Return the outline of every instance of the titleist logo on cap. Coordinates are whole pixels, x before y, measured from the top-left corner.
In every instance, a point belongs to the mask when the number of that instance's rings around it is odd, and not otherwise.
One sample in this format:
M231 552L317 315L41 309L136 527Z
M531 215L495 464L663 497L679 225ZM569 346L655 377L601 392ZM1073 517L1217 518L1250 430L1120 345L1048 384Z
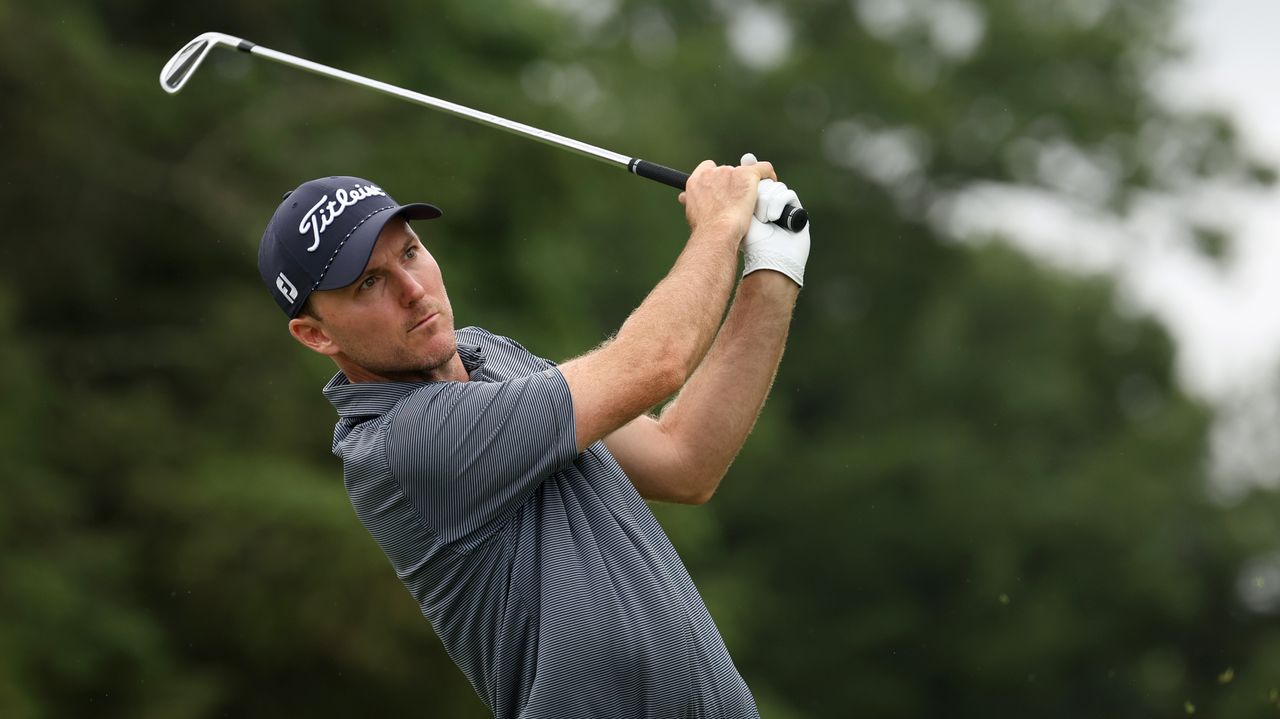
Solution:
M330 201L326 193L310 210L298 226L299 234L304 235L311 231L314 240L311 246L307 248L307 252L313 252L319 247L321 235L346 208L355 205L361 200L375 195L387 196L382 189L374 185L355 185L353 190L339 189L334 192L334 200Z

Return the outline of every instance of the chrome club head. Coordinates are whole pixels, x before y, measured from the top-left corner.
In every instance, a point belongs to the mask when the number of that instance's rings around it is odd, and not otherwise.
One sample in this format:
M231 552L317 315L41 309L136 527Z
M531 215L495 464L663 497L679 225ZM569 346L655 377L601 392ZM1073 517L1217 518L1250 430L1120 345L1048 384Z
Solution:
M246 43L239 38L216 32L207 32L193 39L171 57L161 70L160 83L163 89L170 94L178 93L212 49L219 46L235 48Z

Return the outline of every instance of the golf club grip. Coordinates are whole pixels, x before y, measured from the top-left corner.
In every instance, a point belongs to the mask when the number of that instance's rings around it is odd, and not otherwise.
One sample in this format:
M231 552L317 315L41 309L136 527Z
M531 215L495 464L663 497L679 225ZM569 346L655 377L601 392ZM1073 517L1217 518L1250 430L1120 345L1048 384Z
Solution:
M685 190L689 174L655 163L636 158L631 160L628 169L635 174L662 183L680 190ZM789 205L784 208L781 216L772 223L790 231L797 232L805 228L808 222L807 212L803 208L793 205Z

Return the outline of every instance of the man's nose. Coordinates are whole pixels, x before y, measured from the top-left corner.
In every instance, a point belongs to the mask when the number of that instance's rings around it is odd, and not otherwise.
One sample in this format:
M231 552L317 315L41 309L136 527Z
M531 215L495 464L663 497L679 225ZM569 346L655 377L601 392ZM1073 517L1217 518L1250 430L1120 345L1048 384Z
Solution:
M404 304L412 304L426 295L425 289L421 283L410 273L404 270L399 270L397 279Z

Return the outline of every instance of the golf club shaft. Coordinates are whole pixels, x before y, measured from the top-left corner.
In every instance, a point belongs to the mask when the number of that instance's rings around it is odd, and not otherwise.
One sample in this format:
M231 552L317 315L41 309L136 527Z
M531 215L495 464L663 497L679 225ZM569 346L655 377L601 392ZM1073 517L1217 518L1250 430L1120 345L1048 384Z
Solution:
M559 146L585 156L624 167L630 162L630 158L592 145L444 100L408 90L392 85L244 41L238 48L256 55L317 74L370 88L414 103L436 109L549 144Z
M631 158L593 145L451 102L416 92L264 47L245 40L240 40L237 49L297 68L379 91L408 101L452 114L548 144L560 147L597 160L625 168L636 175L665 184L680 190L685 189L689 174L662 165L637 158ZM804 228L809 220L805 209L789 204L775 224L795 232Z

